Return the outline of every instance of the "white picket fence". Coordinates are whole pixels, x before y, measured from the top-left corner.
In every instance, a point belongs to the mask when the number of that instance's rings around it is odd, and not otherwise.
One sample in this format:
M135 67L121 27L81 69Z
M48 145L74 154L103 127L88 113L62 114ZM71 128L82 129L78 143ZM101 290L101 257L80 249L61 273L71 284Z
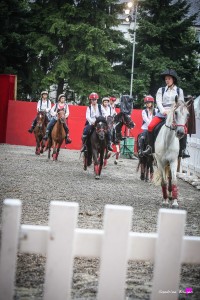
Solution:
M192 137L193 136L189 137L189 135L187 139L188 144L187 145L187 149L190 155L190 158L182 160L182 172L185 172L187 176L193 175L199 177L200 179L200 138Z
M181 267L181 263L200 264L200 237L183 236L186 219L186 211L182 210L159 209L157 233L137 233L131 231L133 207L106 205L104 213L104 225L102 230L76 228L79 205L75 203L52 201L50 205L49 226L27 225L20 225L21 211L21 200L7 199L4 202L1 231L0 274L0 300L12 300L14 294L17 253L34 253L46 255L46 264L44 294L44 300L65 300L71 298L71 287L73 272L73 263L74 257L83 257L100 258L100 264L97 300L120 300L125 299L126 277L128 260L139 260L144 261L149 260L154 263L154 268L151 297L152 300L158 300L162 299L175 300L179 292L179 284Z

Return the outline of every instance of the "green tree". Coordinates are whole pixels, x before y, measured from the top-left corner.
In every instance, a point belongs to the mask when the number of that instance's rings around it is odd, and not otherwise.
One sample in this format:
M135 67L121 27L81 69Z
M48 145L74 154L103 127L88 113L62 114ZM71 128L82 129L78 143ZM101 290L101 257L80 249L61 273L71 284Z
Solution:
M64 84L81 96L87 95L94 90L102 95L115 93L119 94L128 83L127 79L114 64L122 59L123 51L119 52L118 50L125 42L123 35L120 31L114 30L113 26L117 26L119 22L117 15L121 11L123 6L118 4L116 0L101 0L57 1L53 0L45 1L37 0L30 4L31 10L31 21L32 33L30 33L28 41L31 50L29 58L29 62L32 67L32 76L35 86L32 86L34 92L34 88L38 87L46 88L52 84L58 84L58 94L63 91ZM86 101L85 96L81 100Z
M30 30L29 23L29 18L30 10L28 4L26 0L2 0L0 3L0 73L7 74L16 74L18 77L18 83L23 82L23 95L25 98L28 92L29 94L29 85L28 80L29 68L27 64L26 65L28 54L29 48L26 43L28 34ZM21 84L20 83L18 91L21 92L20 89Z
M193 25L197 15L188 16L189 6L185 0L179 0L175 2L171 0L149 0L141 3L139 9L139 26L137 32L136 59L135 63L134 86L134 92L139 95L142 103L144 93L149 93L155 96L157 89L163 84L160 78L160 74L164 69L173 68L177 71L180 79L179 84L183 89L185 94L197 94L200 80L197 58L198 60L199 46L196 40Z

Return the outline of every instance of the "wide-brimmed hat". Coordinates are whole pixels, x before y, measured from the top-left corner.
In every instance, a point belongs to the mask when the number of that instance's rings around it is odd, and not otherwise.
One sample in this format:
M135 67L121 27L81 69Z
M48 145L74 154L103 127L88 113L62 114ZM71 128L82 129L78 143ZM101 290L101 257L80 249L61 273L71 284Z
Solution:
M173 69L168 69L166 70L161 73L161 76L164 80L165 78L165 76L172 76L174 80L175 85L176 84L178 80L178 76L175 70Z

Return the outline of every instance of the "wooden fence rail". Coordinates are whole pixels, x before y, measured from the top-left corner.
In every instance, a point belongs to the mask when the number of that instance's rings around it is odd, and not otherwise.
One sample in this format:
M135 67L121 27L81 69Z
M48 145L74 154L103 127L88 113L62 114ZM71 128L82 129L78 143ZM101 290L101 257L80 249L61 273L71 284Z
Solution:
M71 287L73 272L73 263L74 257L100 257L100 270L97 300L120 300L125 299L125 288L128 260L151 260L154 264L154 268L151 297L152 300L174 300L178 298L181 263L200 264L200 237L194 237L184 236L184 228L186 220L186 211L182 210L159 209L157 233L137 233L131 231L133 207L124 206L106 205L104 213L104 226L102 230L76 228L79 205L75 203L52 201L50 205L49 226L27 225L20 225L21 211L21 200L7 199L4 202L1 231L0 274L0 300L12 300L14 295L17 253L35 253L47 256L46 263L44 293L44 300L65 300L71 298ZM163 291L173 291L170 293L163 293Z

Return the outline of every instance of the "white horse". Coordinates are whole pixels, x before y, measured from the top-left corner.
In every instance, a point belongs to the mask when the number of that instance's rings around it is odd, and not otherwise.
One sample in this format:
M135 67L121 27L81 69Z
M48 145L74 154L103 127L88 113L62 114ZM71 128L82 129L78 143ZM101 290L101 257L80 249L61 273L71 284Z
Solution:
M157 163L158 168L160 172L161 178L161 184L163 196L163 206L169 206L169 202L168 199L172 201L172 208L178 208L179 206L178 202L177 179L176 177L178 160L179 150L179 141L187 132L186 123L189 117L189 113L186 104L182 101L178 101L175 98L175 103L169 112L166 121L165 125L163 125L156 139L155 144L155 156Z

